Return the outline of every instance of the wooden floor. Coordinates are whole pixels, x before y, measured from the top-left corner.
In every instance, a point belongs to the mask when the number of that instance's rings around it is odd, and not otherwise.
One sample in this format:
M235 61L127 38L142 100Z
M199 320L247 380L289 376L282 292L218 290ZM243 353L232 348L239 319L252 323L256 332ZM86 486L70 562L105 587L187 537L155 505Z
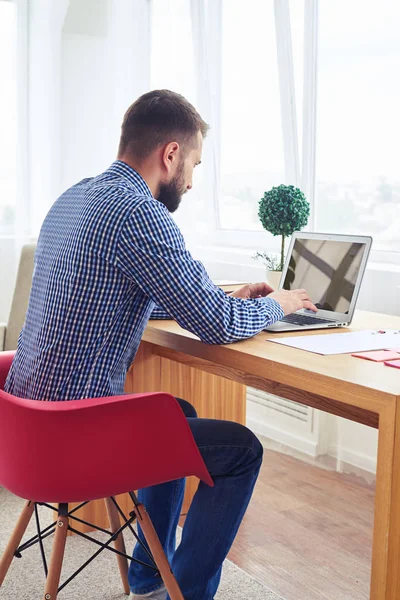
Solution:
M269 450L265 450L263 465L251 503L230 553L229 558L246 572L285 600L367 600L369 596L369 587L372 541L373 514L375 489L359 477L335 473L307 464L292 457Z

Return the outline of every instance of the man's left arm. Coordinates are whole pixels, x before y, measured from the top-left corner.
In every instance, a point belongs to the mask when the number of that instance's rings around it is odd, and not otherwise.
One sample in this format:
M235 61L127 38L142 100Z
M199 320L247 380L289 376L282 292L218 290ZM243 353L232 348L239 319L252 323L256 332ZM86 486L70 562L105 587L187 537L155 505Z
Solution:
M181 233L163 205L154 200L147 200L135 209L122 230L118 248L117 265L129 279L133 280L152 301L177 321L180 326L194 333L204 342L214 344L229 343L253 336L269 325L283 317L283 311L279 303L272 298L265 297L272 289L262 290L258 293L238 297L236 293L229 297L211 281L203 265L198 261L194 260L185 247Z
M256 284L246 284L236 289L236 291L229 294L230 296L243 299L258 298L265 297L274 290L266 283L258 283ZM149 318L155 320L160 319L173 319L170 314L156 304Z

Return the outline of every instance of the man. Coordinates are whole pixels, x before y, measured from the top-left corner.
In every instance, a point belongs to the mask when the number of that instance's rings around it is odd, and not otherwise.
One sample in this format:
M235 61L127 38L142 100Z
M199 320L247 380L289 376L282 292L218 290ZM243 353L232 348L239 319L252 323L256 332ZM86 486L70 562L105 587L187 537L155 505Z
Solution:
M284 315L302 308L314 308L304 290L274 292L266 283L245 286L229 297L213 285L201 263L193 259L186 249L181 233L169 213L178 207L182 194L191 189L193 169L201 162L202 143L208 128L195 109L181 96L165 89L144 94L127 111L123 122L118 158L105 172L95 178L83 180L65 192L51 208L42 226L35 257L35 268L26 321L19 339L17 352L6 385L7 391L21 397L54 401L123 394L125 376L134 358L149 317L167 313L182 326L198 335L207 344L227 343L253 336ZM256 437L246 428L236 423L196 418L195 410L186 402L180 401L199 449L215 484L213 489L201 483L187 517L180 546L175 552L175 533L183 497L184 481L176 481L140 491L139 498L146 505L186 600L212 600L218 587L222 564L232 543L251 496L262 460L262 448ZM161 580L139 563L131 562L129 580L133 599L148 598L163 600L168 597ZM143 550L137 545L133 557L145 560Z

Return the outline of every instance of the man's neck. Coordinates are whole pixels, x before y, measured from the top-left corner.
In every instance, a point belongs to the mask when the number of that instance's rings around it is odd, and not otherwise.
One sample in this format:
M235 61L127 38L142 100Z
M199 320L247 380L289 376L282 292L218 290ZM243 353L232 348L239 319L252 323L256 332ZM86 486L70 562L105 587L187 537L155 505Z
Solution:
M158 193L159 187L159 177L156 168L150 163L145 161L139 164L131 157L126 155L121 155L117 157L117 159L127 164L139 174L144 180L148 186L154 198L155 198Z

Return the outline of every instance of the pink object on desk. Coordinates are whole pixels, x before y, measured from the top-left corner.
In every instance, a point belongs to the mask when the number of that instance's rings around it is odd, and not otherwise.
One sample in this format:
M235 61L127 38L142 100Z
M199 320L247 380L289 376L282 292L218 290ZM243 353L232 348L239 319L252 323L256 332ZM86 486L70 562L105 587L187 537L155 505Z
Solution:
M391 361L386 361L383 363L387 366L398 368L400 369L400 360L389 360Z
M377 351L371 351L367 352L353 353L352 356L369 360L377 362L381 362L393 360L400 360L400 354L393 350L381 350Z

